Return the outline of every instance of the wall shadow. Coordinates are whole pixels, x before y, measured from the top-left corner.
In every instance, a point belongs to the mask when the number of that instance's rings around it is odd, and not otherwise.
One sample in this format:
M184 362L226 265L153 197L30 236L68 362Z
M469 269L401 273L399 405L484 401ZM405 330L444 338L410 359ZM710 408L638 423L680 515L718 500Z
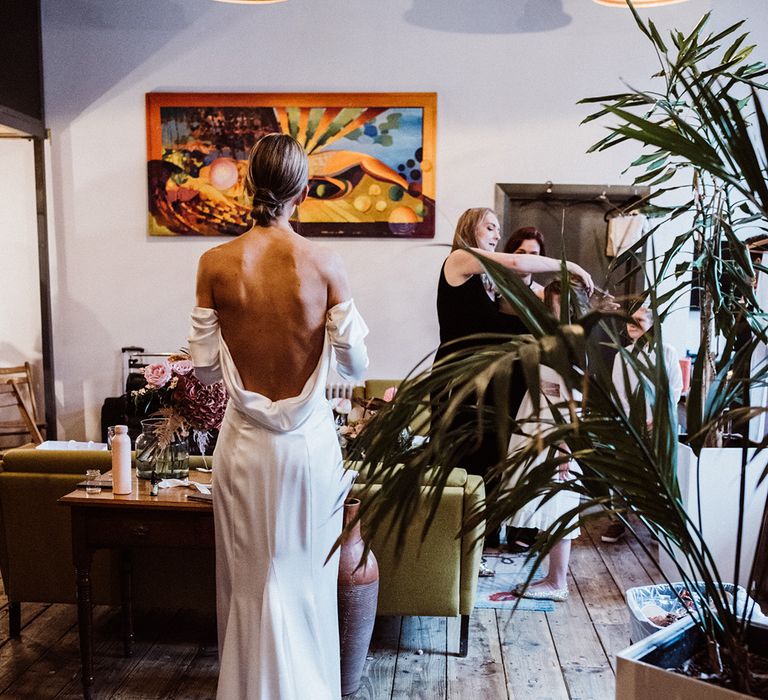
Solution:
M562 0L526 0L522 3L511 0L477 0L471 3L464 0L413 0L413 7L405 13L404 18L408 23L421 27L445 32L503 34L548 32L571 24L572 17L564 11Z
M200 5L179 0L135 0L119 3L96 0L42 0L43 59L45 68L45 88L46 104L55 105L56 115L77 115L150 58L153 54L166 46L171 38L197 21L206 10L202 10ZM59 60L55 54L67 45L67 60Z

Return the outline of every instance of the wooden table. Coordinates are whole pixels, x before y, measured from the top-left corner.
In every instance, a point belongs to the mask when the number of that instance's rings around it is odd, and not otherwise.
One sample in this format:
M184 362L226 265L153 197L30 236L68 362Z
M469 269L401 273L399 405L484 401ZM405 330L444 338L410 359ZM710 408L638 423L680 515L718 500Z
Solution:
M187 499L188 495L196 492L191 488L161 489L157 496L150 496L150 482L137 479L134 470L131 494L117 495L105 490L98 494L87 494L84 489L77 489L58 500L71 508L73 559L76 573L78 621L81 654L83 693L87 700L92 697L93 671L93 624L90 575L93 552L99 548L119 549L121 553L121 597L123 616L124 649L126 656L131 656L133 637L131 579L131 548L177 547L214 548L213 510L211 504ZM190 479L202 483L210 483L210 474L191 472Z

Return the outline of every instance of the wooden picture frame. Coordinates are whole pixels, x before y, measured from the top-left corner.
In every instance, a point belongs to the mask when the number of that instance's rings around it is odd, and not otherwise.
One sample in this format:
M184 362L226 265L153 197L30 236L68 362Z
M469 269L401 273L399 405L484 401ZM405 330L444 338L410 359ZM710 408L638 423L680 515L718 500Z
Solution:
M203 235L207 236L238 235L251 228L250 205L245 187L248 155L253 144L269 132L291 133L307 150L309 162L309 198L299 207L294 226L304 236L355 238L433 238L435 230L435 169L436 93L150 93L146 94L149 236Z

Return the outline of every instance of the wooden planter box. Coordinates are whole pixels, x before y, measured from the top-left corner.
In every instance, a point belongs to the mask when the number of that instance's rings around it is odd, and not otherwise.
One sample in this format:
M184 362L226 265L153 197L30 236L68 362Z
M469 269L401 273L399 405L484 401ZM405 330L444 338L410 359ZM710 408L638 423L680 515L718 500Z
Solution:
M616 700L646 700L650 698L684 700L745 700L754 697L716 686L678 673L665 670L679 665L692 656L702 643L702 635L689 618L680 621L645 638L617 655L616 680ZM754 623L750 627L750 644L768 653L768 627Z

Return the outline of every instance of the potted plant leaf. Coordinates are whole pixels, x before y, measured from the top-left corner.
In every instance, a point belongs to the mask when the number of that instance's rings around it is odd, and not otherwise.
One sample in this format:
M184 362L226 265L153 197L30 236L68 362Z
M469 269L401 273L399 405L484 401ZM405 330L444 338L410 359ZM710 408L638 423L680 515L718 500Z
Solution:
M668 674L671 684L693 684L666 693L652 680L658 697L704 697L699 677L719 684L703 688L726 697L768 697L761 634L750 627L749 610L729 593L740 572L750 469L765 444L764 435L749 435L749 422L767 410L752 400L768 376L767 361L754 359L767 339L766 315L757 300L754 283L757 272L767 270L753 261L742 231L749 226L765 229L768 219L766 160L768 125L760 100L766 67L748 61L751 50L740 23L716 33L705 33L709 14L689 33L672 32L667 44L651 21L645 22L632 10L639 29L648 37L660 63L658 92L629 89L621 94L584 100L601 106L591 118L610 118L609 135L593 148L599 150L632 140L645 148L631 166L644 169L635 181L654 186L654 195L641 204L659 221L634 248L614 261L617 271L646 245L650 250L646 301L656 312L654 331L645 352L627 353L610 322L612 317L628 318L621 311L598 309L574 316L565 269L561 285L567 296L556 319L519 278L491 260L482 259L500 294L524 320L531 334L454 353L425 372L415 372L401 384L395 401L379 412L359 437L366 467L382 486L377 496L364 500L360 514L371 528L391 517L392 536L405 539L412 514L419 508L434 514L443 481L484 430L494 431L502 448L527 423L540 425L523 446L493 467L486 504L470 515L467 529L484 520L492 530L534 498L551 498L562 489L580 494L579 504L539 535L532 549L535 570L555 544L572 530L575 516L586 521L612 511L631 530L645 526L658 541L659 553L668 559L667 571L691 593L693 602L685 631L678 626L659 633L675 639L655 645L695 656L690 676ZM727 567L717 561L700 516L683 497L678 471L678 450L700 457L726 442L735 456L736 499L724 505L730 516L724 528L735 530L735 560ZM687 443L679 448L677 416L661 351L663 317L694 287L701 297L700 345L687 404ZM634 394L627 411L600 353L588 353L590 337L599 325L608 334L625 364L655 395L650 407L643 389ZM521 362L534 405L549 405L549 416L512 417L505 409L514 363ZM469 396L494 396L494 410L478 401L476 424L457 434L451 420ZM558 372L565 390L558 402L539 395L540 366ZM397 435L409 425L430 439L415 453L397 450ZM689 217L690 223L656 256L656 241L665 227ZM552 480L560 464L575 457L582 471L579 480ZM426 469L434 470L429 490L418 488ZM423 416L429 406L440 407L429 426ZM751 590L755 571L749 562L746 587ZM649 697L625 694L619 677L618 697ZM740 437L726 434L735 425Z

